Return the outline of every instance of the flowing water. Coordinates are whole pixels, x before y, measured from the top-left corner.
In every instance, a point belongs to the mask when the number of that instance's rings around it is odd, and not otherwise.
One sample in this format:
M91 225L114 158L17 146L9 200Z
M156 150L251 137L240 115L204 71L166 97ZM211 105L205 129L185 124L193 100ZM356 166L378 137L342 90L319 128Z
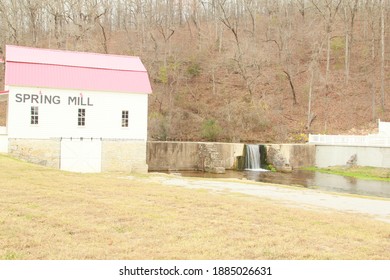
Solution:
M260 145L248 144L246 146L245 164L244 166L245 170L250 171L267 171L269 170L262 169L261 166Z
M295 186L306 188L317 189L335 192L355 194L390 198L390 182L368 180L364 180L348 177L338 175L326 174L318 172L299 170L295 170L291 173L269 172L263 172L247 170L243 171L231 171L227 170L225 174L216 174L193 171L180 171L174 173L179 173L183 176L188 177L221 178L234 178L251 180L260 182L280 184Z
M260 170L261 168L260 156L260 152L259 145L246 145L245 167L246 170Z

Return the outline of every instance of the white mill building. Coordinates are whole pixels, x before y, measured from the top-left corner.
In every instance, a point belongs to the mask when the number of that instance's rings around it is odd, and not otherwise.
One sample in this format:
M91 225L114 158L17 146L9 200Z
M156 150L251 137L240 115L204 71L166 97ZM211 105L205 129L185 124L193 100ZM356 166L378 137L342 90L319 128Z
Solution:
M64 170L81 172L126 171L147 172L146 159L147 121L148 95L152 92L147 72L139 57L109 55L31 48L15 46L6 46L5 67L5 88L0 95L0 100L8 100L7 119L7 127L0 127L0 152L7 152L13 156L32 162Z

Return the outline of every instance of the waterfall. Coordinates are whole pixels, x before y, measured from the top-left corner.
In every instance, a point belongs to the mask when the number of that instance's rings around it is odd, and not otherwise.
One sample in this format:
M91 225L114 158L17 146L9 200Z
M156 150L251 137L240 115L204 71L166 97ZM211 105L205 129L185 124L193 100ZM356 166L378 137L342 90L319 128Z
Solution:
M245 170L264 171L268 171L266 170L261 168L260 148L260 146L258 145L246 145L245 165Z

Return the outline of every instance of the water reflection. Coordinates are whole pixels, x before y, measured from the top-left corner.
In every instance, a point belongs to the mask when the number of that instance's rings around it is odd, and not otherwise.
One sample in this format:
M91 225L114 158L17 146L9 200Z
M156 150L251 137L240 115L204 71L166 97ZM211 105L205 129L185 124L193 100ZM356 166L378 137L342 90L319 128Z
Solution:
M355 178L309 171L295 170L290 173L269 172L247 171L228 171L224 174L215 174L191 171L186 171L174 172L186 177L222 178L231 178L246 179L260 182L280 184L303 187L305 188L318 189L335 192L355 194L390 198L390 182L355 179Z

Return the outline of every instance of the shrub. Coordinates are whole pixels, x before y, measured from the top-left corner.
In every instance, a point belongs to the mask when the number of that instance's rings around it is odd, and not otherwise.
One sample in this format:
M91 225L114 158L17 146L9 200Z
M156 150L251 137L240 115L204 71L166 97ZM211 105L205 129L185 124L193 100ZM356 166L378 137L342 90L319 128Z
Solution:
M195 77L200 75L201 69L200 64L195 62L191 62L187 69L187 73L188 73L190 77Z
M216 121L212 119L208 119L208 120L203 121L201 133L202 131L202 137L204 138L208 141L215 142L220 134L222 129L221 128Z
M150 135L153 140L165 141L168 140L169 136L169 123L167 117L161 114L157 113L151 113L149 117L149 122L148 127L149 125L149 131Z

